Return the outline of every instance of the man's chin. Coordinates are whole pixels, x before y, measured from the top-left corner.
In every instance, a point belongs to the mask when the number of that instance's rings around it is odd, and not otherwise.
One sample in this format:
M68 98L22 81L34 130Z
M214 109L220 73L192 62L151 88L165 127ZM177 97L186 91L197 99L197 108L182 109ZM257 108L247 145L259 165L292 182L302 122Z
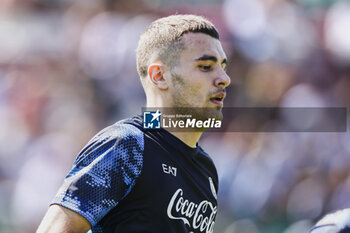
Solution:
M223 120L222 107L212 107L210 108L198 108L198 110L194 115L197 119L204 120L215 118L213 119L217 120Z
M217 120L222 120L223 118L222 107L218 107L220 108L216 108L215 111L213 109L213 114L216 115L212 118L215 118Z

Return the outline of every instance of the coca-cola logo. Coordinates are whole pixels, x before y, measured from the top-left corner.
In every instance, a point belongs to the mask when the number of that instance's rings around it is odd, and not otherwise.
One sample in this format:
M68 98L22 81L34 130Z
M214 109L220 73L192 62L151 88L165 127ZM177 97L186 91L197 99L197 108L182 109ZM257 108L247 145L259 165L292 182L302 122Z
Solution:
M217 215L217 207L213 205L210 201L204 200L197 204L188 200L183 197L183 189L178 189L174 194L170 200L167 210L167 214L170 219L174 219L181 220L187 225L191 227L196 230L197 229L201 232L212 233L214 228L216 213Z

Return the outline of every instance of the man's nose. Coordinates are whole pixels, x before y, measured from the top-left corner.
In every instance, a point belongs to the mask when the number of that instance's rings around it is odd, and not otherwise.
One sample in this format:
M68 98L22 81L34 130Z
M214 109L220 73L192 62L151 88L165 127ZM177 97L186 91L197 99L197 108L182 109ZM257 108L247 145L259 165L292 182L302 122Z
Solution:
M221 86L225 88L226 87L230 85L231 80L230 78L225 71L221 73L214 81L214 85L217 87Z

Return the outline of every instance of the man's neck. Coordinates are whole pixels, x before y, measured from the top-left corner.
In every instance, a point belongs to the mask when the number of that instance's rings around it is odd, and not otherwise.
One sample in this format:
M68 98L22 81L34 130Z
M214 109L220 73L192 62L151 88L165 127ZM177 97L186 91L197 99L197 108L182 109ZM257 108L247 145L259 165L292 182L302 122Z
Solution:
M195 148L197 143L199 140L203 132L169 132L172 134L176 137L180 139L183 142L190 147Z
M203 132L172 132L168 131L176 137L178 138L187 145L193 148L197 146L196 145L200 138ZM153 106L158 106L156 107L161 108L166 106L168 105L164 105L163 100L162 98L152 98L148 97L147 100L147 105L146 103L147 108L156 108Z

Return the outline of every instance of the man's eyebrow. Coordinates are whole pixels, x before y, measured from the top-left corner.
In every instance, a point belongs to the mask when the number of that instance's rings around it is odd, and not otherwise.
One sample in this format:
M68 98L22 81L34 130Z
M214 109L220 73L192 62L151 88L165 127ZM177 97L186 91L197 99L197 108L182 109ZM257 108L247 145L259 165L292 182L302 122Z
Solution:
M204 55L194 60L199 61L203 61L210 60L214 62L217 62L218 59L214 56L210 55Z
M194 60L199 61L204 61L209 60L215 62L219 61L218 60L217 57L210 55L204 55ZM221 63L221 64L225 64L227 63L227 59L225 57L222 62Z

